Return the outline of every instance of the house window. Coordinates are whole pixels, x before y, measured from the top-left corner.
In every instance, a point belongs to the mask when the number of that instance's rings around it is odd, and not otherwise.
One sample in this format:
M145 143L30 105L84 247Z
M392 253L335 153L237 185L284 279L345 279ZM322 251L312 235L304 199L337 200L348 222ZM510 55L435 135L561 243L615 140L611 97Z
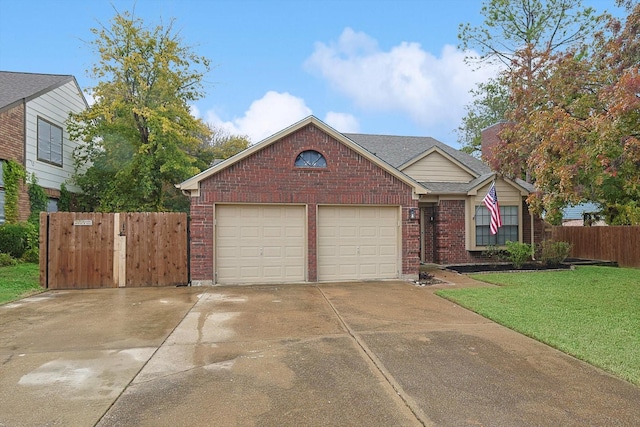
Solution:
M62 128L59 127L39 117L38 118L38 127L37 131L38 145L38 159L58 166L62 166L62 151L63 137Z
M476 209L476 246L487 246L492 245L501 246L505 245L507 241L519 242L519 210L517 206L500 206L500 212L503 226L498 229L498 233L493 236L490 232L490 226L491 216L489 210L484 206L478 206Z
M4 162L5 162L4 160L0 160L0 187L4 187L3 172Z
M297 157L295 161L295 167L320 168L326 168L327 164L326 160L322 154L314 150L308 150L300 153Z
M58 212L58 199L53 198L49 198L48 200L47 207L47 212Z

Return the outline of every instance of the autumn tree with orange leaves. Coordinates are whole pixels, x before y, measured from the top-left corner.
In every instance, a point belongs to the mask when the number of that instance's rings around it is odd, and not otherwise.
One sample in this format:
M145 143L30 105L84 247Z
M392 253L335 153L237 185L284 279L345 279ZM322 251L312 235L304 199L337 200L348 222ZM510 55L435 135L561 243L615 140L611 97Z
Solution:
M506 117L510 124L501 133L502 144L491 166L508 176L521 176L526 172L539 191L531 195L528 200L532 211L538 213L546 212L546 219L553 223L561 222L561 209L568 204L592 201L599 203L609 224L640 224L640 4L630 1L618 1L628 13L624 22L608 16L605 29L596 33L594 43L574 46L561 52L536 52L528 45L514 58L511 68L503 73L509 84L513 109L507 112Z

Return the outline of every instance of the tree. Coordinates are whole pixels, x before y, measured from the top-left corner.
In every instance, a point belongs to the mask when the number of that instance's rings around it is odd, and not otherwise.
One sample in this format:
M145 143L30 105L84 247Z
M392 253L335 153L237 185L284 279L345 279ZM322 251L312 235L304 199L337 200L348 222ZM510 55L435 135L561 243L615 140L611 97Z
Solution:
M463 145L464 151L474 154L479 150L480 132L483 128L505 118L506 113L514 103L523 101L512 99L511 87L514 83L522 87L530 87L538 76L537 71L545 59L554 52L559 51L588 39L595 31L597 20L593 8L583 7L580 0L489 0L482 5L481 13L485 19L482 25L473 27L468 23L459 25L460 49L467 51L473 48L479 52L480 57L468 57L467 61L480 67L487 63L500 66L506 72L487 83L481 83L473 92L475 99L467 109L467 114L458 130L459 140ZM509 73L515 68L521 69L523 65L528 72L516 74L521 79L517 82L509 81L516 75ZM522 167L522 161L518 159L518 165Z
M521 58L527 47L531 48L530 53L534 55L538 52L554 52L588 39L592 33L596 20L594 8L583 7L581 0L489 0L482 5L481 13L485 18L482 26L472 27L470 23L460 24L458 36L461 42L459 47L463 50L477 49L481 55L478 59L468 58L470 62L498 62L508 69L512 68L514 58ZM531 70L535 65L535 56L527 56L527 61Z
M627 3L628 14L624 27L619 20L609 17L605 30L597 32L593 43L573 47L545 58L537 72L538 78L533 85L523 86L516 84L528 71L527 64L520 64L511 71L512 81L511 87L516 107L508 115L514 124L500 135L504 142L498 161L502 171L508 174L517 174L517 168L508 168L509 159L517 157L532 174L539 192L530 196L529 201L533 212L546 211L551 222L559 222L560 210L564 205L588 200L599 202L610 224L639 224L640 218L640 4Z
M145 27L143 21L126 12L116 13L109 26L91 29L96 38L89 44L99 58L88 74L98 82L92 90L95 103L83 112L71 115L67 125L71 138L85 141L85 145L74 153L76 164L76 182L84 193L79 202L86 209L108 211L161 211L166 209L165 200L167 189L199 171L190 152L200 143L200 136L208 134L208 129L202 121L191 116L188 104L203 96L202 80L209 67L209 60L194 53L173 30L173 20L166 26Z
M481 150L481 131L486 128L505 119L506 112L512 108L510 102L509 94L507 85L499 78L495 78L485 83L479 83L476 88L471 91L474 98L471 104L466 106L467 115L462 119L462 123L458 129L458 141L463 144L461 151L479 157Z
M207 169L213 164L214 160L224 160L242 151L248 147L250 143L247 136L233 135L222 129L216 128L208 123L207 125L209 132L202 136L200 145L191 153L196 159L196 166L201 170Z

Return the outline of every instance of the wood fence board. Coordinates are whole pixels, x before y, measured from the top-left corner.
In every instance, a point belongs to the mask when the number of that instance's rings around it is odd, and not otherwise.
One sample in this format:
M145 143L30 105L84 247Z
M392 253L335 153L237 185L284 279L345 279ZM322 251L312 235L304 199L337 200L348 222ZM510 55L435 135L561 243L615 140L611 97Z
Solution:
M42 214L40 234L41 246L40 267L40 285L55 289L101 288L118 286L120 275L124 274L123 286L162 286L186 284L188 277L186 214L176 213L124 213L118 214L96 213L60 213ZM115 246L125 239L127 243L121 247ZM123 261L114 260L115 257L124 257ZM119 223L118 229L114 228Z
M553 240L569 242L572 246L571 257L611 261L615 261L622 267L640 267L640 226L612 226L606 227L602 226L588 227L559 227L553 227L551 234Z

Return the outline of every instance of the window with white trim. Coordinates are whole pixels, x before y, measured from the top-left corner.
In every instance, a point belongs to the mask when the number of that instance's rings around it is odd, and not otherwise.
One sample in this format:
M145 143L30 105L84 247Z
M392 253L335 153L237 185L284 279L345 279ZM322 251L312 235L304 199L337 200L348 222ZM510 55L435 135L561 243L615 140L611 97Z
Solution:
M498 228L498 233L493 236L490 232L490 227L491 215L488 209L484 206L476 206L476 246L491 246L489 245L501 246L505 245L507 241L519 242L519 211L518 206L500 206L500 212L502 223L502 227Z
M39 117L37 118L37 131L38 151L37 155L39 160L47 162L58 166L62 166L62 156L63 134L62 128Z
M295 167L312 168L326 168L327 164L326 160L322 154L314 150L308 150L300 153L297 157L295 161Z

